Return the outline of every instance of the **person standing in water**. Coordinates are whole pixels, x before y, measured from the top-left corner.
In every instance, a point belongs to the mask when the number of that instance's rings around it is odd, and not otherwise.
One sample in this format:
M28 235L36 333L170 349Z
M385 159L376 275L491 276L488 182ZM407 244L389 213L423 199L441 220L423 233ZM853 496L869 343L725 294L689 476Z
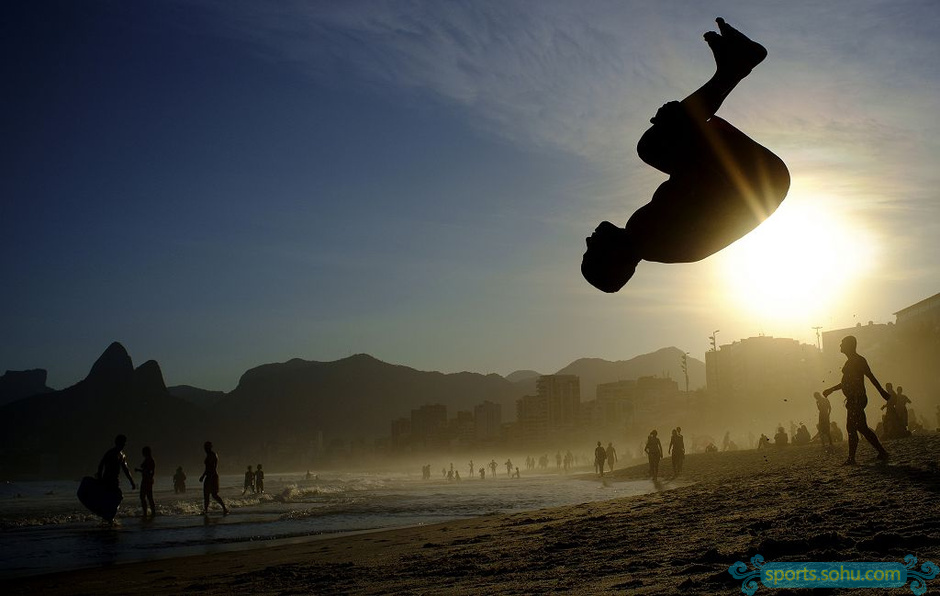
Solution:
M148 503L152 516L156 516L156 511L153 494L153 490L155 475L155 462L152 456L152 452L149 446L142 447L142 454L144 459L140 467L134 470L142 473L142 477L140 487L140 498L142 509L142 517L147 517Z
M246 471L244 475L243 492L243 496L250 491L255 493L255 475L250 465L248 465Z
M204 506L204 515L208 515L210 497L218 503L223 508L223 515L228 515L229 511L219 494L220 486L220 479L218 471L219 459L218 455L213 450L213 444L209 441L205 441L204 446L206 457L204 461L205 469L199 479L203 484Z
M781 159L715 114L728 95L767 55L766 49L729 25L721 18L716 18L719 32L709 31L703 36L712 51L716 65L715 74L700 88L680 102L673 101L663 105L651 120L653 126L644 133L638 144L638 154L644 162L669 175L669 179L658 187L649 203L638 209L622 229L608 221L602 222L587 240L581 267L582 275L593 286L607 293L617 292L629 281L641 260L665 263L687 263L701 260L726 247L751 231L774 212L786 196L790 183L789 171Z
M178 494L182 494L186 492L186 487L185 483L186 479L186 476L183 470L182 466L179 466L176 471L173 477L174 489L174 493Z
M879 441L877 436L867 425L865 410L868 402L865 385L866 376L885 400L889 400L890 396L873 374L866 359L857 353L857 339L852 335L844 337L840 345L840 350L846 357L846 362L842 369L842 379L840 383L823 391L824 398L838 390L842 391L845 397L845 405L847 414L846 429L848 435L849 453L844 465L857 465L856 453L859 440L858 435L862 434L877 451L879 460L886 461L889 455Z
M595 469L602 478L604 474L604 465L606 458L606 451L603 447L599 440L595 449Z
M260 494L264 494L264 472L262 468L262 464L258 463L256 467L255 478L255 489L256 493Z

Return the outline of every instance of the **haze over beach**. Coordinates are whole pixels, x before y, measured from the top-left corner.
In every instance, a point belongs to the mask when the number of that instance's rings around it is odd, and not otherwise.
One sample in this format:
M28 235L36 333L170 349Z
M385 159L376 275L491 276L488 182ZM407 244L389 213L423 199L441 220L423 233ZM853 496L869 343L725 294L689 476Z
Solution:
M158 0L14 1L2 7L0 123L0 337L0 575L9 593L542 593L731 594L743 589L734 565L819 562L898 565L915 594L940 573L940 528L935 511L940 441L940 173L940 120L933 116L940 91L940 4L933 2L518 2ZM691 246L721 248L722 233L747 230L786 196L779 208L752 231L697 263L659 264ZM636 254L646 259L619 293L606 288ZM658 208L626 223L656 192Z

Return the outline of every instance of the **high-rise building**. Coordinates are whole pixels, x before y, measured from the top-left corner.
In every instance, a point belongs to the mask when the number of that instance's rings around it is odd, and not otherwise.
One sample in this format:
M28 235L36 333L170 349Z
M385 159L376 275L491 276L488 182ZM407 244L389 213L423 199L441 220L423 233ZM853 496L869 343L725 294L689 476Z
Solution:
M736 341L722 346L717 350L706 352L707 386L716 408L720 410L728 424L765 425L796 418L798 420L811 418L813 414L812 392L822 390L824 373L822 356L816 346L800 343L794 339L759 336ZM805 402L805 407L793 405Z
M536 396L526 396L517 401L517 418L522 439L528 443L544 441L551 433L571 431L575 430L579 424L580 394L580 379L575 375L547 375L539 377L536 383L537 392Z
M426 404L415 410L411 411L411 438L412 445L421 447L429 446L440 436L442 431L446 429L447 423L447 410L445 405L439 404Z
M477 442L492 442L500 439L502 423L502 406L488 400L474 407L474 416L475 438Z

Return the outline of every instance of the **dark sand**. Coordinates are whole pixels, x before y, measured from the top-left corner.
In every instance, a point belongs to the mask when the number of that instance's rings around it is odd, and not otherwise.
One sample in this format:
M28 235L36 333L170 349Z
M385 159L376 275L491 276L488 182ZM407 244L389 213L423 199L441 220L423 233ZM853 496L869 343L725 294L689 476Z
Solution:
M760 553L768 561L902 561L904 554L940 564L940 509L938 505L940 433L886 443L892 457L889 465L874 465L874 451L862 441L859 467L843 467L845 443L835 455L824 456L818 446L687 456L683 478L697 483L638 497L524 513L490 516L411 529L396 530L239 552L157 561L8 581L4 594L321 594L328 593L393 594L445 593L527 594L549 592L656 594L741 594L741 583L727 572L729 565ZM761 586L756 594L905 594L909 587L886 590L774 590ZM615 479L645 478L646 465L615 471ZM939 577L928 584L928 593L940 593ZM670 471L667 458L660 469Z

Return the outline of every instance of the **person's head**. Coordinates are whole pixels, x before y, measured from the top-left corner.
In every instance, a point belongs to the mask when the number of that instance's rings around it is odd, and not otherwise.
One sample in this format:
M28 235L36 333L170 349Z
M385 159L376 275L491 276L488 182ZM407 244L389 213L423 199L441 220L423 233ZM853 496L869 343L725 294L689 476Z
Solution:
M651 431L650 436L652 437L656 437L658 433L657 432L655 429Z
M257 464L256 468L260 470L262 467L261 463Z
M152 453L151 448L150 446L144 446L142 449L142 455L146 458L150 458Z
M599 224L592 235L586 239L587 249L583 256L581 267L582 276L593 286L606 293L616 293L632 278L640 259L631 248L626 230L618 227L607 220Z
M204 449L206 453L210 453L213 449L213 445L211 441L206 441L204 444Z
M251 472L250 471L252 470L252 466L250 465L247 466L247 471Z
M840 351L846 355L850 355L856 353L857 349L857 338L851 335L848 335L843 338L840 344Z
M672 435L675 436L679 433L678 432L677 429L673 429L672 431Z
M821 400L823 396L822 395L820 392L814 392L814 398L817 400Z
M126 445L127 441L127 437L123 434L119 434L115 437L114 442L115 446L119 449L123 449Z
M891 382L887 382L885 385L885 389L889 392L891 392L893 388L893 384Z
M677 434L681 434L681 427L678 427L676 428Z
M903 392L903 388L902 386L898 386L897 388L897 392L898 394L902 394Z

